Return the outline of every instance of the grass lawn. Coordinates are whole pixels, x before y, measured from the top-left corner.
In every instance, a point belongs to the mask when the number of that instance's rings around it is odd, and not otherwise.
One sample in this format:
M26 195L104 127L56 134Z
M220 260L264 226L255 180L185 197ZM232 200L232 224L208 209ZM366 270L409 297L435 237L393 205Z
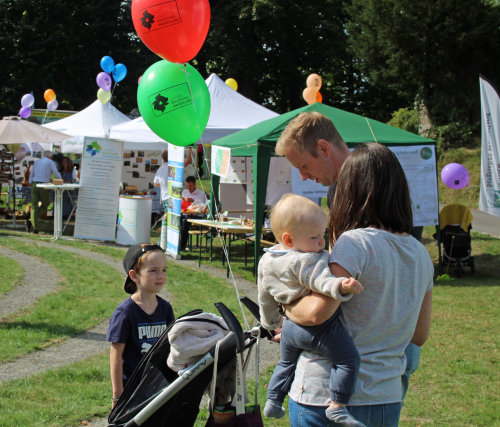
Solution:
M462 278L458 279L450 272L450 280L437 280L434 289L431 335L423 348L420 368L413 376L402 413L400 426L500 426L500 368L499 296L500 280L500 239L472 232L472 252L476 262L476 271L473 275L467 267ZM0 218L0 246L43 258L57 271L61 279L56 291L42 298L28 310L0 321L0 361L10 360L85 330L108 318L118 303L126 297L122 290L123 275L104 265L65 251L65 246L76 247L122 259L125 249L104 244L81 241L57 241L58 249L43 248L35 243L52 235L52 222L43 221L39 238L5 228L12 220ZM28 425L79 426L93 418L107 416L110 408L110 387L108 354L100 354L83 361L29 378L0 384L0 426ZM214 313L213 302L222 301L242 320L233 287L225 281L208 276L205 272L168 262L167 283L176 316L198 307ZM472 207L477 206L478 190L478 150L461 149L446 153L440 159L439 169L447 163L458 162L467 167L471 176L471 185L463 190L440 189L440 203L459 202ZM245 266L243 241L232 242L231 264L234 275L254 281L251 248L248 252L250 262ZM22 265L0 256L3 275L0 294L7 292L22 279ZM425 227L423 241L437 269L439 252L432 237L434 227ZM272 367L261 374L259 402L263 405ZM211 265L222 269L220 241L215 240L214 258ZM266 426L280 427L289 425L287 416L280 420L263 419ZM32 239L29 244L5 237L13 234ZM207 412L201 411L196 427L204 427ZM183 253L183 258L198 259L197 251ZM208 255L204 253L202 263L209 263ZM156 242L159 236L157 231L151 238ZM249 395L253 389L251 382L248 386Z

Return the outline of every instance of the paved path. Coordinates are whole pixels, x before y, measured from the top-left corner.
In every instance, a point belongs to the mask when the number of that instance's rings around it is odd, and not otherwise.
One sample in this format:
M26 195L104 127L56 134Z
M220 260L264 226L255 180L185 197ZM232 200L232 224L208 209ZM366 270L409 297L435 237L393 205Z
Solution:
M95 354L109 349L109 344L104 340L109 321L108 319L83 334L64 341L59 344L52 345L42 350L27 354L11 362L0 364L0 383L41 373L49 369L55 369L89 357ZM0 254L11 257L15 257L24 267L27 272L25 276L27 284L21 285L14 291L6 295L15 308L9 309L9 315L29 306L38 298L53 289L58 280L57 276L49 265L42 263L36 258L0 247ZM67 251L110 266L123 274L123 267L121 262L109 256L76 248L63 246L51 242L37 241L37 245L44 247L49 247ZM261 349L261 367L264 368L277 361L279 346L273 343L263 341ZM47 285L36 294L36 298L25 298L24 293L16 291L19 287L34 289L38 289L37 283L40 277L46 278L52 285ZM242 295L246 295L252 298L256 299L256 284L248 281L238 280L238 286ZM225 271L208 266L203 269L209 274L225 278ZM168 259L172 262L189 267L198 268L196 262ZM10 237L24 242L33 243L32 239ZM164 298L169 299L168 293L164 289L161 294ZM249 375L253 375L252 366L249 366Z
M484 212L477 209L470 209L473 216L472 226L472 230L477 231L488 234L500 238L500 217L495 216Z

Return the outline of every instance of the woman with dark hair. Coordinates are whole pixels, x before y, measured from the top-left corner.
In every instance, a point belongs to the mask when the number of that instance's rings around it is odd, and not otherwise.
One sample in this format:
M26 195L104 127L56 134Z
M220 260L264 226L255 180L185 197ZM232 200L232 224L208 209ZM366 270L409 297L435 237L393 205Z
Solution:
M412 343L420 347L427 338L430 328L433 279L433 266L425 247L409 234L412 229L412 211L409 191L404 172L395 155L385 146L373 143L359 145L346 160L341 168L334 201L330 212L329 233L333 247L330 258L330 271L338 277L353 277L363 283L366 291L341 305L340 322L352 337L362 359L354 393L347 408L354 417L368 426L397 426L403 397L402 377L406 366L405 350ZM323 414L328 402L329 365L327 360L312 352L303 352L298 362L294 381L291 388L289 405L291 426L335 426ZM340 305L337 301L319 294L312 294L303 298L293 305L285 307L287 316L292 320L303 325L317 325L325 322Z

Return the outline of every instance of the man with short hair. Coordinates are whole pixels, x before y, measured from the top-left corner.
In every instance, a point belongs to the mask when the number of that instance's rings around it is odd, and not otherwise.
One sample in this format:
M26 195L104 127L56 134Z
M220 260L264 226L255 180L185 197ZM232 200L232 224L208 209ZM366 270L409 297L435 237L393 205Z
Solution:
M49 196L49 190L38 187L38 184L45 183L50 183L52 174L58 179L62 179L61 175L52 159L53 153L50 151L44 151L42 158L37 160L32 166L29 181L31 185L31 204L32 208L31 213L31 219L26 219L26 228L28 232L32 231L36 234L38 234L39 226L39 218L45 214L50 203Z

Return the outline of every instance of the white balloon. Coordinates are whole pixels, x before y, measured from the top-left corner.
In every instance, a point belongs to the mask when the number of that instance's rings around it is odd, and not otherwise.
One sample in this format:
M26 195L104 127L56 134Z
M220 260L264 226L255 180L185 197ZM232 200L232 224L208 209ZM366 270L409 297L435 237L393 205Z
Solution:
M47 103L47 110L52 111L57 110L58 106L58 102L55 98Z

